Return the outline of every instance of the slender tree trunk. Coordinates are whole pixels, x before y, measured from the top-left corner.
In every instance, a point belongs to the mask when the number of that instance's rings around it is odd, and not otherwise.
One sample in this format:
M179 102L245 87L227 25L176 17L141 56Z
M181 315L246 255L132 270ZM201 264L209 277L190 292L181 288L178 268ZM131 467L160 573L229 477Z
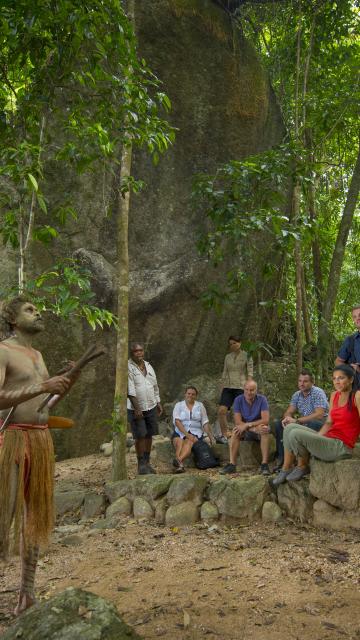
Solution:
M116 369L114 407L114 424L112 468L112 481L122 480L127 478L126 461L127 408L128 378L128 353L129 331L129 259L128 232L130 201L130 190L122 196L119 189L118 222L118 237L117 241L118 251L117 285L118 291L118 317L119 327L117 336L116 357ZM128 145L124 145L122 151L120 175L120 185L131 176L132 156L132 144L130 139ZM135 32L135 5L134 0L129 0L124 4Z
M302 271L301 250L300 240L295 240L295 274L296 282L295 280L296 290L296 365L298 374L301 371L303 355L302 350L302 279L301 275ZM300 185L296 183L293 190L293 219L296 226L299 218L300 200Z
M127 404L128 374L128 347L129 331L128 327L129 291L129 266L128 243L128 227L130 200L130 190L123 197L119 191L118 220L118 237L117 241L118 251L117 287L118 291L118 318L119 326L117 335L116 356L116 375L115 379L114 420L112 480L115 481L127 478L126 465ZM131 174L132 145L123 148L122 154L120 176L120 183Z
M323 280L321 264L321 254L318 234L316 229L313 235L311 246L312 248L312 254L313 272L315 288L315 293L317 306L318 320L319 321L322 312L323 290ZM308 190L308 205L309 217L312 223L315 223L317 217L315 201L315 185L311 183Z
M319 366L322 362L322 367L327 366L328 356L329 332L329 328L334 309L340 281L341 270L345 253L346 245L353 220L360 189L360 138L359 145L358 154L348 192L337 236L330 267L322 314L319 327L318 346L318 354Z
M306 289L306 285L304 269L302 264L301 269L301 283L302 305L303 321L304 325L305 339L307 344L313 343L313 334L310 317L307 298Z
M18 287L19 293L22 293L24 289L26 280L26 259L29 246L31 242L33 229L34 228L36 207L36 194L34 190L32 193L29 211L29 215L26 223L23 212L20 217L18 234L19 238L19 257L18 280ZM39 145L38 162L40 166L42 148L45 128L46 119L45 114L41 120L39 139Z
M295 278L296 300L296 365L298 375L302 368L302 300L301 277L302 268L301 253L301 243L298 238L295 242ZM299 126L300 106L299 95L300 73L301 49L301 39L302 35L301 20L299 24L297 35L296 64L295 99L295 114L294 119L295 139L299 140ZM298 225L300 212L300 200L301 190L299 182L296 178L293 185L292 203L292 214L295 227ZM303 100L305 96L303 93Z

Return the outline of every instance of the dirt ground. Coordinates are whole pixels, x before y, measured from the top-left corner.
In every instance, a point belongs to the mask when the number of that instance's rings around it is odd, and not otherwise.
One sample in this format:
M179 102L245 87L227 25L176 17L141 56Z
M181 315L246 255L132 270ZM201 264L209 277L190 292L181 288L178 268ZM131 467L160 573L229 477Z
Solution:
M275 525L265 525L261 522L239 527L199 524L179 530L135 521L125 517L117 530L91 530L90 522L75 534L76 544L64 544L56 531L50 548L40 561L37 576L37 593L40 600L45 599L69 586L81 587L107 598L115 604L126 622L135 628L144 639L198 640L205 639L243 640L332 639L340 637L360 639L360 599L359 592L360 572L360 532L337 533L320 530L288 521ZM110 477L110 459L94 455L57 463L56 479L68 479L99 490ZM19 576L19 562L16 558L0 566L0 634L12 623ZM134 460L130 461L130 475L134 477Z

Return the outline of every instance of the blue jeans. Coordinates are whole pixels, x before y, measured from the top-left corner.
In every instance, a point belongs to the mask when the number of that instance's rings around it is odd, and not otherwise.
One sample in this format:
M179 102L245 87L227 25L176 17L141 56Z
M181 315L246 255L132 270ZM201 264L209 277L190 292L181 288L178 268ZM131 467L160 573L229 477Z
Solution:
M284 453L283 436L284 430L281 419L276 421L275 426L278 464L283 464L284 458ZM303 425L315 431L319 431L325 422L318 420L312 420ZM294 417L294 423L296 423L296 419Z

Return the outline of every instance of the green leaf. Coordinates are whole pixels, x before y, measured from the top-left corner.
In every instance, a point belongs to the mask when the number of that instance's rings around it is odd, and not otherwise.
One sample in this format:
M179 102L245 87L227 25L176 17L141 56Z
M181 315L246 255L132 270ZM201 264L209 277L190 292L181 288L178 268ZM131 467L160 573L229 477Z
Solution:
M28 173L27 176L29 182L34 191L37 192L38 190L38 185L37 181L34 176L30 173Z

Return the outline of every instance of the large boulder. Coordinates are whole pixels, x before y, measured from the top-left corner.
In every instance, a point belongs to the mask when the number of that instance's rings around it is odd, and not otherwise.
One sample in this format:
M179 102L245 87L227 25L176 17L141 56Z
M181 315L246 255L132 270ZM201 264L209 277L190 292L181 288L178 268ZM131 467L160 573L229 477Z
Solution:
M360 507L360 459L349 459L332 463L328 463L317 460L312 460L311 466L310 483L310 491L313 496L343 510L352 511L357 511Z
M2 640L73 640L77 638L84 640L140 640L139 636L126 624L122 620L113 604L95 594L71 587L46 601L32 607L19 617L15 623L2 636Z
M135 21L140 53L162 81L161 89L169 95L173 106L169 118L177 130L176 141L156 167L144 150L134 148L132 174L143 179L148 186L130 201L129 247L130 261L130 339L145 341L148 356L158 375L162 401L171 401L185 384L205 372L220 375L228 335L238 327L248 339L254 338L259 319L251 288L244 282L238 297L242 302L221 317L201 304L201 296L207 285L215 279L225 277L222 268L212 270L207 259L199 257L196 240L207 225L200 211L194 213L191 196L194 173L215 172L220 164L235 159L242 159L278 144L284 135L281 115L267 77L254 48L234 26L228 14L214 3L206 0L152 0L151 5L143 0L135 0ZM36 273L49 268L61 258L76 253L91 272L97 302L114 311L116 307L117 216L107 214L117 210L118 196L111 170L104 177L101 166L88 175L77 175L69 164L59 171L59 165L45 160L45 194L49 210L56 210L63 201L63 193L79 215L79 221L69 219L53 245L45 252L39 243L33 247L31 262ZM109 433L114 391L116 330L102 332L100 339L108 349L108 357L95 362L84 371L79 382L62 404L62 412L75 418L76 428L53 432L58 459L95 452ZM92 330L79 321L65 323L54 319L46 335L40 337L38 345L55 369L65 356L77 358L93 338ZM271 300L278 285L275 277L264 282L262 278L263 266L274 257L272 244L258 234L262 248L254 261L246 260L240 268L262 283L262 300ZM1 284L16 282L16 257L14 252L4 252L0 257ZM262 325L262 341L271 343L278 320L275 315ZM64 134L54 121L49 123L51 135L60 146ZM223 269L238 264L239 256L234 256ZM101 393L93 393L100 385Z
M277 487L277 497L279 506L286 514L292 518L300 520L300 522L307 522L312 521L313 515L313 506L315 499L310 492L309 482L306 478L301 481L295 482L287 482Z
M208 497L217 507L224 521L233 521L248 522L258 518L261 513L263 505L270 491L268 483L262 476L254 476L247 478L235 478L231 480L221 480L214 482L208 491Z

